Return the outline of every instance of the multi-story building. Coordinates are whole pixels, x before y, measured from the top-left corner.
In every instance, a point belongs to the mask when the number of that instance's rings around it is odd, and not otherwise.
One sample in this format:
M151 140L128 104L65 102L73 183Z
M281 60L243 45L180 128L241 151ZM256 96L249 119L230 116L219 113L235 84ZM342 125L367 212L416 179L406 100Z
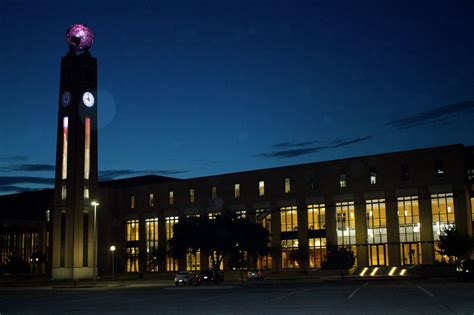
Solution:
M276 271L301 268L319 268L329 244L350 248L355 254L358 266L390 266L432 264L443 259L436 251L436 243L443 228L454 224L464 235L473 235L474 147L466 147L461 144L251 171L182 180L154 175L98 182L97 105L97 61L88 51L92 44L93 33L83 25L73 25L66 34L70 50L62 59L58 107L55 190L0 197L2 225L0 232L0 263L4 264L15 254L25 260L31 259L31 252L45 252L48 258L47 268L53 279L77 279L93 277L97 259L99 272L110 272L112 256L108 248L115 246L116 272L173 272L179 269L208 269L210 260L205 253L197 253L180 262L166 255L167 241L173 237L173 227L181 218L200 215L210 217L227 210L262 224L271 234L271 255L251 260L257 267ZM309 250L309 258L302 266L289 255L295 249Z
M310 253L306 268L319 268L328 243L351 248L356 255L358 266L396 266L420 264L432 264L443 259L436 251L436 242L443 227L455 225L462 234L472 235L474 214L473 175L474 148L461 145L450 145L439 147L251 171L183 180L153 175L101 182L98 189L98 264L100 272L109 272L111 261L110 245L116 246L116 270L120 272L173 272L179 269L208 269L210 260L204 255L188 255L187 260L178 262L166 255L166 244L173 234L173 226L181 218L194 215L209 216L228 210L260 223L271 232L272 255L255 259L256 266L276 271L301 268L296 261L292 261L289 252L298 248L308 249ZM53 190L42 192L36 215L44 215L44 227L52 215L48 209L53 207L45 201L45 192L53 199ZM8 200L10 205L23 200L24 194L1 197L2 213L9 213L2 200ZM2 260L6 259L11 249L2 242ZM36 209L31 195L28 210ZM37 244L44 250L45 246Z

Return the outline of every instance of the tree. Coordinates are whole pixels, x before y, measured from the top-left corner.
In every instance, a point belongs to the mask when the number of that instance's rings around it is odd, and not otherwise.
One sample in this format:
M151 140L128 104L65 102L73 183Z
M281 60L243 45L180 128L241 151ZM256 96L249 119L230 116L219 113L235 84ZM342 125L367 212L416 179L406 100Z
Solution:
M309 259L309 251L307 247L298 247L298 249L292 250L289 255L290 259L296 261L300 267L302 272L306 273L307 271L307 263Z
M9 259L4 266L4 269L5 273L18 275L16 274L26 274L30 273L30 265L15 252L12 255Z
M460 234L457 230L455 226L449 226L442 229L439 239L437 252L441 254L449 257L450 261L454 261L456 262L460 260L469 253L474 247L474 239L468 236L469 235Z
M221 263L225 257L236 256L236 251L245 252L250 255L264 255L269 252L268 241L269 235L267 230L257 223L251 222L246 219L238 218L230 211L225 211L214 219L210 219L206 217L202 217L182 218L173 228L174 233L173 238L169 242L169 254L178 259L184 259L186 254L190 252L195 253L199 250L210 255L212 267L216 277L219 272Z
M327 254L325 258L322 263L322 269L337 269L341 271L341 278L343 278L343 270L349 269L353 267L355 263L355 258L354 254L350 249L336 246L337 245L332 245L328 243L327 248Z

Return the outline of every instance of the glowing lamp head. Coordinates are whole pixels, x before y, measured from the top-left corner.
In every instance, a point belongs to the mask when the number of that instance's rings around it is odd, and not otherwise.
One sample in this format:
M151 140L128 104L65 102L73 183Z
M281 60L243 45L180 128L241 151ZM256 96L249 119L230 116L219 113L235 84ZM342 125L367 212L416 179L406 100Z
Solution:
M116 248L113 244L110 248L110 251L113 252L117 249Z
M95 207L100 205L98 202L94 201L93 202L92 200L91 205Z
M73 50L80 51L87 50L91 48L94 40L94 36L91 30L86 25L82 24L72 24L68 29L66 33L65 38L70 48L75 49Z

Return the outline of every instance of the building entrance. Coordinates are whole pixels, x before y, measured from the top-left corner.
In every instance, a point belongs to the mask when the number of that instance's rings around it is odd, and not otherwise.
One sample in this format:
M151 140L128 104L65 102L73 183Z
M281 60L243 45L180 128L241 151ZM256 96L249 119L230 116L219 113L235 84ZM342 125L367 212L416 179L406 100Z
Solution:
M386 244L376 244L374 245L369 245L369 256L370 265L373 266L385 266L387 261L387 251Z
M400 244L401 254L401 264L404 265L413 265L420 264L421 262L421 248L420 243L412 242L410 243L402 243Z

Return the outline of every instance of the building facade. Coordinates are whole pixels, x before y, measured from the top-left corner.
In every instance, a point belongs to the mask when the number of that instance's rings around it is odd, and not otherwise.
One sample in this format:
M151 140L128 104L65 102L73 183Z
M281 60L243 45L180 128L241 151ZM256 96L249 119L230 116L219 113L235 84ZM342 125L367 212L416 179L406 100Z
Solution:
M205 255L188 256L186 261L177 262L166 256L166 243L172 236L172 226L182 218L192 216L212 216L227 209L261 224L270 231L272 252L268 257L259 257L252 262L256 267L277 271L302 268L319 268L328 244L350 248L355 253L358 266L398 266L435 263L446 260L436 252L436 243L443 228L453 225L463 234L472 235L473 226L472 167L473 148L461 145L446 146L330 161L183 180L153 176L147 176L107 182L100 185L99 193L103 218L99 218L113 224L107 226L107 239L99 240L103 248L114 244L123 255L119 267L123 272L154 271L172 272L183 269L196 270L209 268L209 258ZM309 258L304 267L291 259L290 251L301 248L309 251ZM105 256L103 268L110 264Z

